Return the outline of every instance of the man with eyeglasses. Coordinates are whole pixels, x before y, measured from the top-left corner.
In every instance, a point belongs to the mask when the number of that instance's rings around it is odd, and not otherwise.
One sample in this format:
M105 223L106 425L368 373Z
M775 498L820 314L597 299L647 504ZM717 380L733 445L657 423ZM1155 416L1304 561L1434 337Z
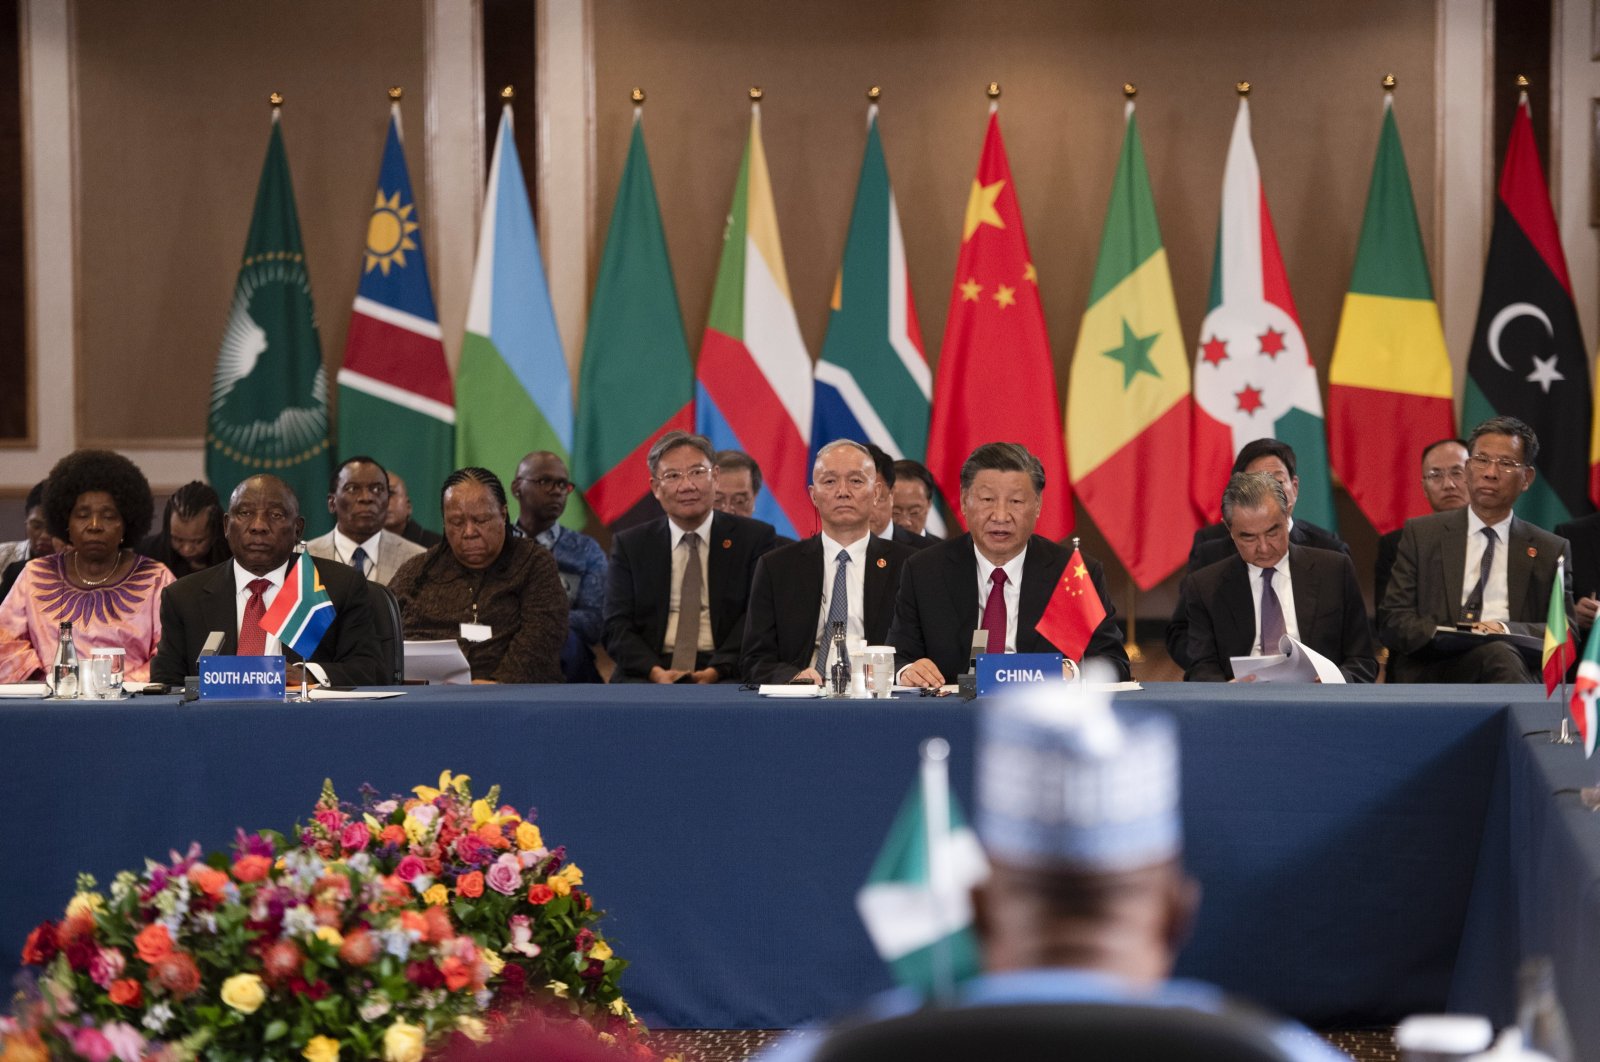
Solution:
M560 659L565 682L600 682L600 676L595 661L594 648L602 639L607 565L605 554L597 540L559 524L574 486L567 467L559 455L548 451L535 451L525 456L519 464L511 486L521 512L511 530L514 537L528 538L550 551L557 565L570 607L567 636Z
M712 504L717 484L716 452L706 438L676 430L665 433L650 447L647 457L652 492L666 515L615 535L612 546L605 611L605 646L617 665L611 681L713 683L738 678L740 649L751 582L757 560L772 548L775 530L767 523L714 510Z
M386 529L385 524L390 497L387 472L374 458L362 455L349 457L336 468L331 478L327 502L328 510L337 519L334 530L306 542L306 550L314 557L335 561L357 569L370 581L387 585L404 562L424 552L424 547Z
M1422 453L1421 480L1425 496L1433 513L1457 510L1467 506L1467 447L1461 439L1449 438L1430 443ZM1377 624L1381 627L1384 615L1383 603L1401 537L1401 528L1379 537L1374 570L1374 596Z
M1395 682L1512 683L1537 680L1537 649L1525 654L1507 641L1488 638L1461 651L1458 638L1439 638L1439 628L1458 628L1486 635L1515 634L1541 638L1559 565L1568 548L1565 540L1514 516L1513 504L1534 482L1539 443L1532 429L1518 419L1501 416L1479 424L1467 439L1467 507L1408 520L1403 530L1383 605L1382 642L1390 648L1389 677ZM1566 591L1566 608L1572 614L1571 596Z

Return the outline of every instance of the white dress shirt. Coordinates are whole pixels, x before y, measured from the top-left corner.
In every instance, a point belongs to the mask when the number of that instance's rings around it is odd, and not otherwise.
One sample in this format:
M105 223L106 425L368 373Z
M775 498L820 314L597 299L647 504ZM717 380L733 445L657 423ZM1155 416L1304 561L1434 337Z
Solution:
M1275 594L1280 604L1285 626L1285 633L1297 641L1301 640L1295 608L1288 552L1272 567L1275 573L1272 582ZM1261 605L1264 587L1263 572L1267 569L1245 562L1252 595L1255 624L1255 632L1251 656L1275 655L1281 651L1278 646L1264 647L1260 645L1261 635Z
M1000 568L1005 572L1004 598L1006 610L1006 637L1005 652L1016 653L1019 608L1020 604L1020 588L1027 549L1025 546L1022 551ZM986 559L974 544L974 551L977 563L978 619L981 624L987 602L992 589L990 577L997 566Z
M1478 582L1482 560L1487 541L1482 531L1486 526L1494 529L1497 542L1482 600L1481 621L1510 623L1509 607L1507 558L1509 551L1509 529L1513 518L1510 514L1497 524L1488 525L1469 507L1465 566L1460 604L1464 605Z
M369 577L377 569L383 528L366 541L357 542L345 535L336 527L333 532L333 546L336 560L354 568L353 556L358 547L365 551L366 566L362 569L361 574Z
M242 627L246 605L251 595L248 584L259 578L267 579L272 585L263 593L263 601L266 608L270 608L284 582L289 567L294 561L293 554L289 561L279 568L260 576L251 573L242 567L237 560L232 561L236 587L235 636ZM269 656L282 655L281 642L271 632L267 632L263 655Z
M851 558L846 570L847 596L847 641L865 640L864 619L864 580L870 536L864 535L848 546L843 546L825 533L820 534L822 550L822 595L814 637L813 660L831 608L838 554L842 548Z
M669 519L671 570L669 598L669 614L662 651L669 654L674 650L680 607L681 585L687 565L687 552L679 548L686 531ZM698 547L703 585L700 608L698 650L707 653L714 649L709 612L709 579L708 566L710 551L710 530L716 510L709 510L699 526L693 529L699 536Z

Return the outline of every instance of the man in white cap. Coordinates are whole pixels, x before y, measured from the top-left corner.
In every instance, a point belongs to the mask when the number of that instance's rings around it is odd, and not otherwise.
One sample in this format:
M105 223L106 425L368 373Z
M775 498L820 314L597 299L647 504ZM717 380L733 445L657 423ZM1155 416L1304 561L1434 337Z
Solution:
M1183 872L1177 732L1171 717L1151 712L1111 708L1108 694L1084 686L1033 686L983 705L977 759L977 828L992 869L989 878L972 891L983 973L957 986L953 1005L962 1008L1021 1004L1090 1003L1185 1008L1218 1014L1236 1008L1218 988L1199 982L1170 979L1172 965L1198 906L1198 886ZM1297 1062L1322 1062L1346 1057L1300 1026L1267 1018L1266 1033L1287 1056ZM870 1021L910 1014L924 1003L916 994L901 988L877 997L864 1011ZM796 1062L813 1057L827 1038L814 1036L784 1040L765 1056L766 1062Z

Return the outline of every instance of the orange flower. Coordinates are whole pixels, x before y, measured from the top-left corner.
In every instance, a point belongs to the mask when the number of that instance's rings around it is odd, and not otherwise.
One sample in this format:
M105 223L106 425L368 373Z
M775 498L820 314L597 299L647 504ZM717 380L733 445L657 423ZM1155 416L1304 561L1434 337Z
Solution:
M200 972L192 957L182 952L172 952L155 962L151 968L151 980L177 999L187 998L200 988L201 980Z
M498 824L491 821L484 823L475 831L479 838L493 848L502 850L512 848L512 843L505 837L502 827Z
M108 997L112 1003L119 1006L136 1007L140 1006L142 1001L142 990L140 984L136 980L123 978L112 982L108 989Z
M38 1034L32 1030L0 1037L0 1062L50 1062L50 1057Z
M380 951L380 942L375 934L365 929L358 929L346 936L338 954L342 960L351 966L365 966L376 960Z
M400 846L406 844L407 838L403 827L396 824L391 824L384 827L380 834L380 840L385 844Z
M548 903L555 895L554 891L547 885L540 883L531 885L528 896L529 903L535 905L542 905Z
M268 857L260 855L244 855L232 864L232 872L235 879L242 883L249 883L259 881L265 878L272 868L272 860Z
M163 924L155 923L140 931L135 938L135 946L140 959L152 965L173 952L173 942L167 929Z
M471 871L458 879L456 888L459 895L469 898L479 898L484 892L484 875L479 871Z
M453 928L449 917L444 907L428 907L423 914L423 919L426 929L425 941L434 942L441 942L449 940L453 935Z
M424 918L420 912L413 910L405 910L400 913L401 928L409 931L413 930L426 940L428 928Z
M446 956L439 965L444 976L447 987L452 991L458 991L472 983L472 965L454 956Z
M230 881L226 873L202 864L196 864L189 869L188 876L191 882L205 894L214 899L219 899L223 896L225 887Z
M95 926L93 915L87 912L81 912L67 917L57 929L58 946L63 950L80 939L92 938Z

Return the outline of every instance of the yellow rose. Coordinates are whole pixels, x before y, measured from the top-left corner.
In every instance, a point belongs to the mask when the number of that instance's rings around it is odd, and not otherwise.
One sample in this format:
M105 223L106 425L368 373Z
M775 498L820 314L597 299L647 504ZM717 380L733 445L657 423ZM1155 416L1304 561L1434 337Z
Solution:
M567 881L569 885L576 886L582 884L584 879L583 874L576 864L569 863L560 870L557 876L562 878Z
M315 933L315 937L326 942L335 948L341 947L345 941L342 935L335 927L323 925L318 927Z
M501 958L498 954L490 950L480 951L480 956L489 967L492 975L498 975L503 969L505 965L505 960Z
M70 919L76 916L86 914L91 916L104 910L105 906L103 897L98 892L79 892L72 898L66 909L66 917Z
M481 1019L471 1015L462 1015L457 1018L455 1027L469 1039L476 1043L482 1043L487 1042L489 1038L486 1025Z
M619 996L610 1003L609 1008L614 1015L622 1016L628 1008L623 997Z
M525 851L538 849L544 846L541 832L538 826L531 823L523 822L517 826L515 837L518 848Z
M551 991L556 996L562 998L568 998L569 989L566 983L561 981L551 980L546 986L547 990Z
M321 1035L312 1038L303 1050L301 1055L309 1062L336 1062L339 1056L340 1048L340 1041Z
M448 901L448 888L441 883L435 883L423 893L423 899L429 906L444 906Z
M220 995L223 1003L240 1013L253 1014L265 1001L266 993L262 980L258 975L251 973L233 975L223 983Z
M568 896L571 892L571 884L561 875L557 874L549 877L546 882L548 886L556 895L563 896Z
M383 1041L383 1059L387 1062L423 1062L426 1033L422 1027L410 1024L402 1019L395 1022L385 1031Z
M413 844L421 844L427 832L427 826L420 820L408 814L403 821L403 827L409 842Z
M603 961L613 957L613 951L604 940L600 940L593 945L588 954L588 957L593 960Z

